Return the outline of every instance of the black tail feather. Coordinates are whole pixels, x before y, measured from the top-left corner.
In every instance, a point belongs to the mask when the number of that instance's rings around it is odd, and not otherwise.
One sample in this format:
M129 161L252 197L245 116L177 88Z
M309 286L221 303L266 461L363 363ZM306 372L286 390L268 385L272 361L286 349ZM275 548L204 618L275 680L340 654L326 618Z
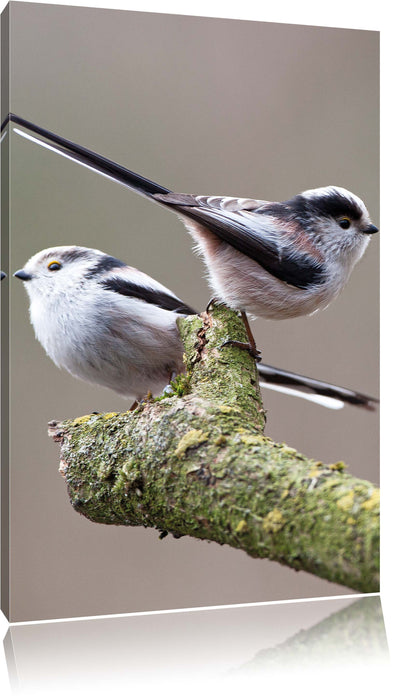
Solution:
M161 186L106 158L92 151L56 134L10 112L1 125L2 132L9 122L11 122L29 130L54 144L58 145L63 153L70 156L79 162L92 167L102 173L146 195L161 194L169 194L170 190Z
M10 112L1 125L2 132L10 121L11 122L31 131L47 141L57 145L60 152L87 166L91 167L115 180L136 190L141 194L152 197L157 194L171 194L170 190L88 149L77 144ZM296 388L301 391L331 398L369 410L374 410L379 401L372 397L341 387L261 363L257 364L260 380L265 384L282 386Z
M356 406L369 410L375 410L377 404L379 404L379 400L370 396L328 383L285 370L261 363L257 364L260 380L265 383L297 388L307 392L336 399L352 405Z

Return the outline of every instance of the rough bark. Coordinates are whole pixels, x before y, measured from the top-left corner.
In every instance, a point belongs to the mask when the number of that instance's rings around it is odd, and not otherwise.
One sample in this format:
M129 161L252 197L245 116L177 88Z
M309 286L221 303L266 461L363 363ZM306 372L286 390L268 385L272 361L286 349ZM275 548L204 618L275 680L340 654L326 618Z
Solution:
M133 412L91 415L67 421L50 423L50 434L61 446L61 472L65 479L72 506L92 521L107 524L153 527L176 536L187 535L241 548L251 556L271 559L363 592L377 591L379 587L379 491L372 483L350 476L342 462L327 465L299 454L295 449L264 436L265 417L259 390L255 363L246 351L233 347L219 348L226 338L246 340L244 327L238 315L223 306L217 306L209 313L183 319L179 324L184 343L187 374L174 381L174 395L149 401Z

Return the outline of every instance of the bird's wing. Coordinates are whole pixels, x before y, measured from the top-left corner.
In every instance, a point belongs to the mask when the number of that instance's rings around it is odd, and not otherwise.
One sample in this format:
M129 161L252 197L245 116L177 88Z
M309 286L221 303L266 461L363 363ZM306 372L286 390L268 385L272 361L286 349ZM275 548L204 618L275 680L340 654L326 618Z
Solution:
M152 304L162 309L185 315L193 315L198 313L177 297L173 292L154 280L144 273L130 266L121 267L116 270L112 269L104 276L99 279L98 283L108 290L124 296L135 298L148 304Z
M92 151L16 115L10 113L2 125L2 131L9 121L32 131L57 146L52 146L19 130L20 135L92 169L136 191L141 194L175 210L181 215L205 227L238 251L248 256L269 273L284 282L301 289L322 283L324 279L323 261L317 249L306 239L299 224L289 216L289 206L285 203L274 203L261 200L214 196L210 197L178 194Z
M320 284L324 279L323 261L319 252L306 238L300 225L293 219L288 205L261 200L214 196L198 196L168 192L151 195L153 199L172 208L183 217L188 218L206 228L222 240L258 263L268 272L282 281L299 288L304 289L316 284Z

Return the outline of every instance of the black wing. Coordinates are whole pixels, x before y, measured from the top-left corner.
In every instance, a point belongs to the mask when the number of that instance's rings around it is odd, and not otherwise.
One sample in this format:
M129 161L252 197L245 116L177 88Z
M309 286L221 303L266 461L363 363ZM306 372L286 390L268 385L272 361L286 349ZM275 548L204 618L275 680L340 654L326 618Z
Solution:
M58 146L58 151L64 155L68 155L78 162L90 167L135 190L139 193L175 210L184 216L206 227L222 240L255 261L268 273L289 284L302 289L322 283L324 279L323 267L315 251L307 250L303 247L290 245L286 237L286 245L270 229L270 216L277 215L279 220L289 220L289 210L286 205L268 202L224 197L199 197L174 193L170 190L94 152L14 114L9 114L2 125L2 129L10 121L30 130ZM231 211L220 206L207 206L208 200L216 200L220 203L226 201L247 201L251 203L247 208Z
M102 279L99 283L106 289L122 295L135 298L163 309L186 315L195 315L197 312L177 298L163 291L152 289L128 280L116 277L106 279Z
M226 243L256 262L265 270L282 281L298 288L304 289L324 282L324 270L316 250L294 245L295 239L300 236L292 231L292 214L288 205L257 200L228 197L211 197L180 194L171 192L152 196L155 200L174 209L180 214L204 226ZM271 217L278 217L278 231L273 224Z

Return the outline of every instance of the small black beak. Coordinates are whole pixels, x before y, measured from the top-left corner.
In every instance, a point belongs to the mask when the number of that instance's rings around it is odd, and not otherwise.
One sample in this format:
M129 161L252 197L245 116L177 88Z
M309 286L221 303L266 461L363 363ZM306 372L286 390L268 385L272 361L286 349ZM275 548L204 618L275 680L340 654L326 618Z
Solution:
M362 233L367 234L373 234L378 232L379 230L375 225L371 224L366 227L367 228L362 229Z
M22 280L23 281L28 281L32 279L32 275L31 275L24 271L24 269L22 269L17 271L12 275Z

